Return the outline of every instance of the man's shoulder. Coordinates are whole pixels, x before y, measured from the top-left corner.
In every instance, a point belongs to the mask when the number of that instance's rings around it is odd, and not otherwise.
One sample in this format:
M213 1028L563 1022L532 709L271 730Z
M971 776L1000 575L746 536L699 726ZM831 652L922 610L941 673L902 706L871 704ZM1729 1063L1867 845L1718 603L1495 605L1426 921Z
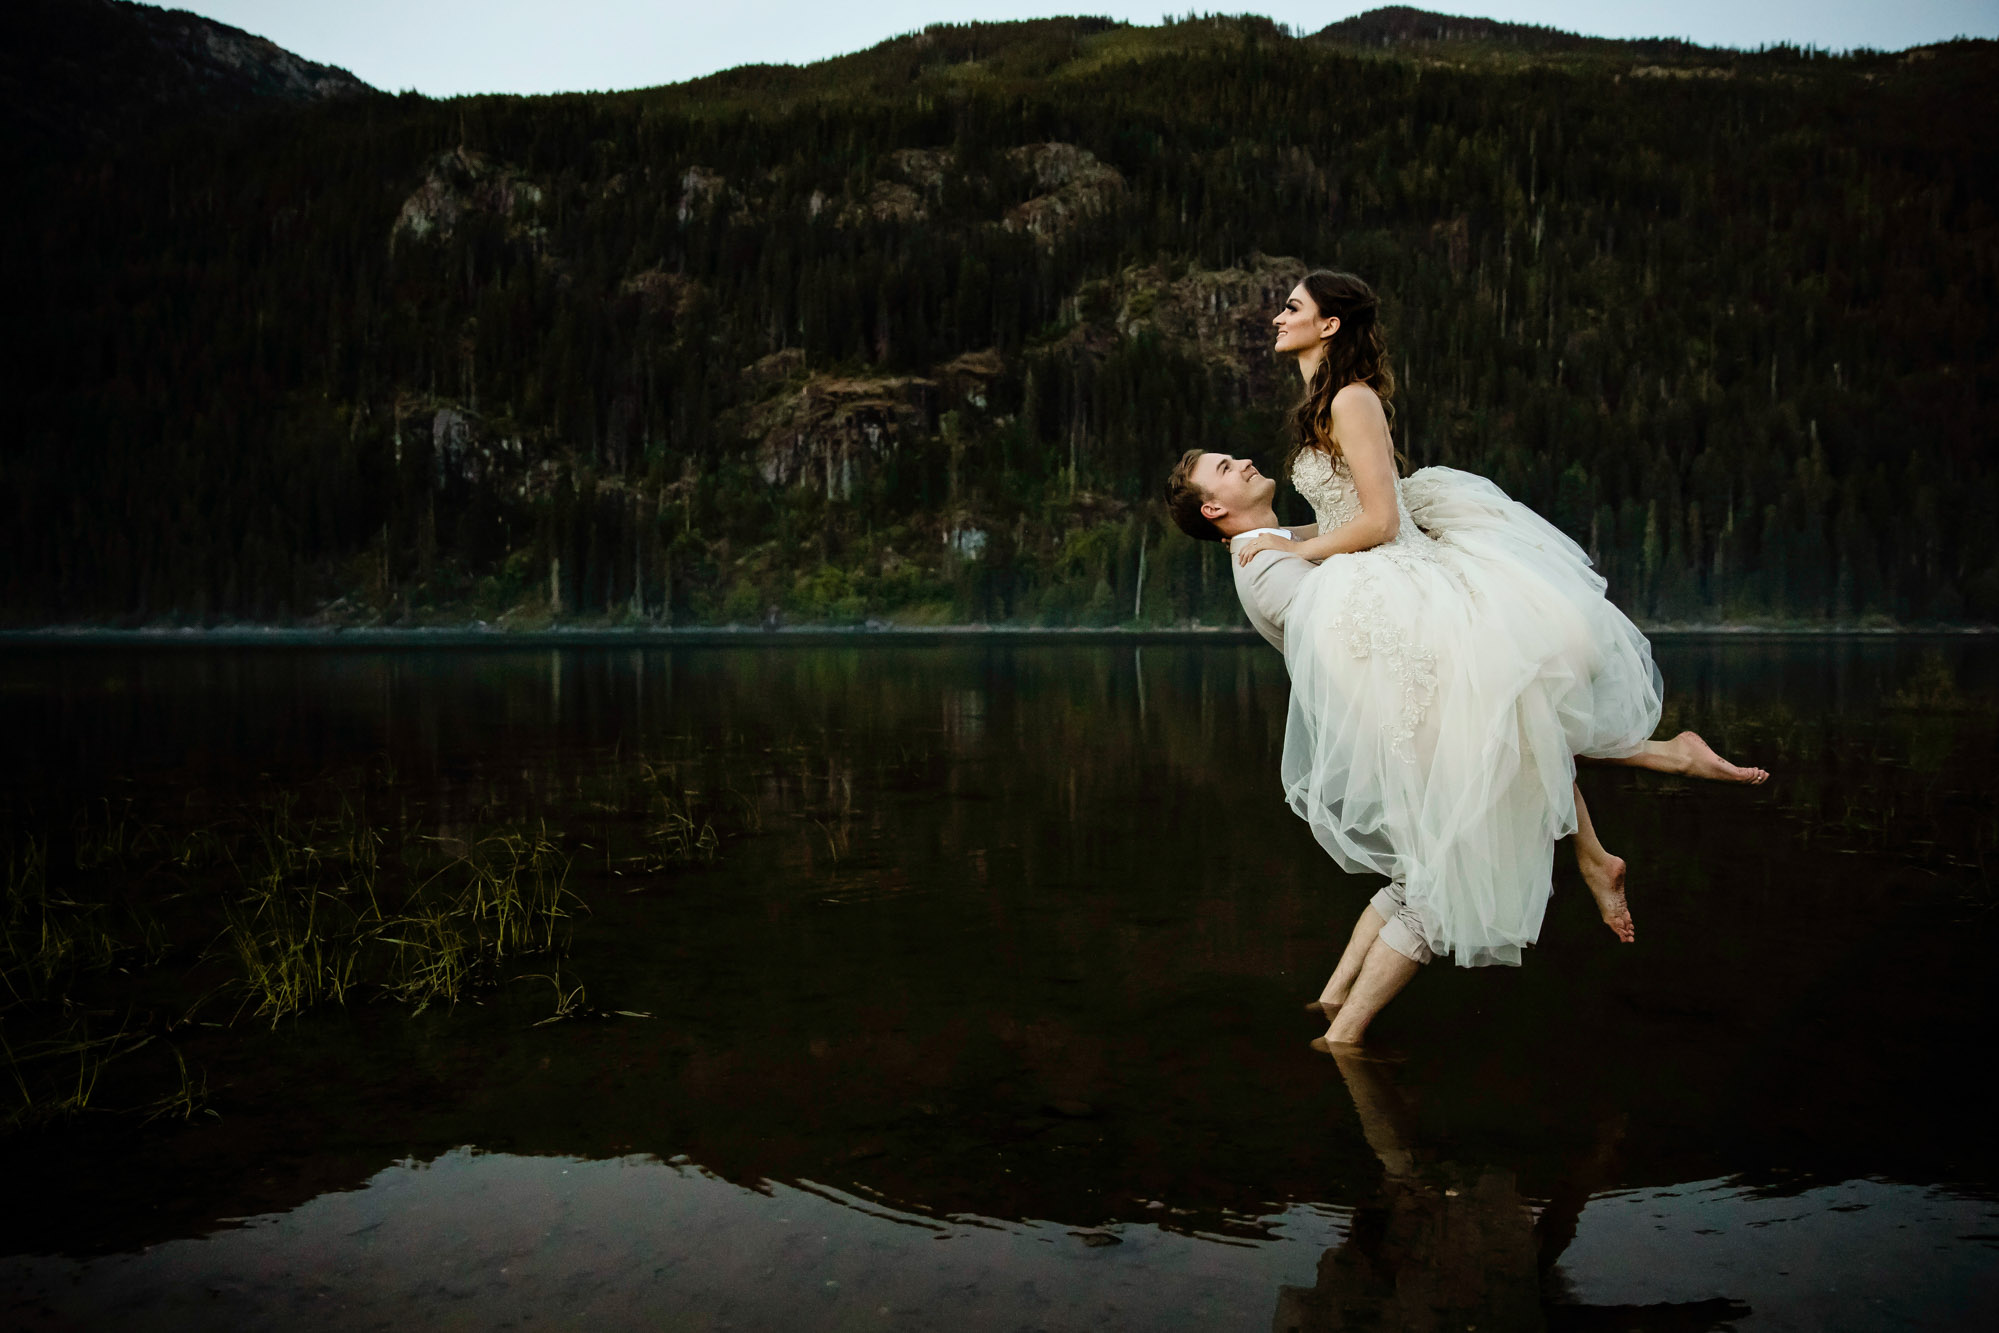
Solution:
M1238 561L1231 555L1230 562L1238 593L1246 608L1280 624L1299 581L1315 567L1312 562L1292 553L1268 549L1257 553L1246 563Z
M1247 563L1239 561L1232 551L1228 559L1238 581L1253 580L1272 574L1289 573L1300 575L1315 567L1314 562L1292 552L1268 548L1254 554Z

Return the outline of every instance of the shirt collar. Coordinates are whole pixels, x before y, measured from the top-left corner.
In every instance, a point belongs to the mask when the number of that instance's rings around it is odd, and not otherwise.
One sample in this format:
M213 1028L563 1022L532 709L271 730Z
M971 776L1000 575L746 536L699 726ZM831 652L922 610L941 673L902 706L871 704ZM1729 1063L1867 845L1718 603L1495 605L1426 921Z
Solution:
M1253 537L1264 534L1274 534L1289 540L1293 535L1291 529L1278 527L1261 527L1255 529L1235 534L1228 538L1228 544L1232 546L1235 540Z

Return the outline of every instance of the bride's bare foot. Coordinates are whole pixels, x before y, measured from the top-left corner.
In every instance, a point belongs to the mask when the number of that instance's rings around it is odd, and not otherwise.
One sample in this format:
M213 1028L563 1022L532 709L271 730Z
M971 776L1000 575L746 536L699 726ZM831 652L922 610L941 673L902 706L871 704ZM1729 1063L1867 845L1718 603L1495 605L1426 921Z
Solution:
M1622 858L1606 853L1603 857L1579 860L1579 867L1588 888L1596 902L1603 920L1623 943L1635 943L1635 931L1624 890L1626 863Z
M1709 780L1757 785L1769 779L1769 772L1761 768L1738 766L1723 759L1696 732L1683 731L1665 745L1677 763L1676 770L1684 775Z

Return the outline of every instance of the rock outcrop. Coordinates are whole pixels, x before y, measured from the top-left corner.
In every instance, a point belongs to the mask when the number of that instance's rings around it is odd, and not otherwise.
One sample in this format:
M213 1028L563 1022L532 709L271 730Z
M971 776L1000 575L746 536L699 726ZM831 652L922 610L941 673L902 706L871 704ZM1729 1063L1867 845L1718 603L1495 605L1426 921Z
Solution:
M484 156L461 146L432 158L424 180L403 203L392 229L392 245L399 239L447 239L465 216L480 211L500 218L509 224L509 234L519 236L537 233L532 214L543 198L543 191L512 167L489 162Z
M395 458L400 467L407 449L422 451L427 434L432 488L440 492L467 487L489 487L496 492L526 499L529 493L532 449L520 435L502 436L491 429L490 423L465 404L452 400L412 395L399 397L393 405Z
M828 497L847 498L874 466L914 443L933 441L940 433L948 447L956 437L960 412L986 413L993 385L1010 371L1006 359L993 348L963 353L922 376L858 377L809 372L803 352L792 347L769 355L742 370L743 382L758 399L743 422L761 475L770 485L824 485Z
M987 408L991 386L1007 372L1006 360L995 348L964 353L936 367L932 373L947 401L960 401L976 411L983 411Z
M1188 269L1177 274L1162 265L1129 267L1110 279L1086 284L1072 303L1079 318L1066 335L1047 350L1102 355L1119 340L1149 335L1216 368L1261 394L1275 391L1287 369L1274 360L1270 350L1274 336L1270 320L1308 266L1298 259L1257 255L1238 266L1218 270Z
M619 285L618 292L621 297L635 301L646 314L664 317L670 321L682 316L699 285L684 276L650 267L626 278Z
M895 170L911 185L932 192L941 190L949 174L956 168L955 155L950 149L935 149L905 149L894 152L891 157Z
M682 192L676 208L676 219L683 224L715 207L725 199L727 194L727 181L723 175L699 165L692 165L684 172L682 178Z
M1087 150L1073 144L1050 142L1023 146L1007 151L1010 162L1027 170L1042 193L1009 210L1002 221L1009 230L1025 231L1047 244L1079 220L1107 211L1125 192L1123 175Z
M875 183L864 200L850 205L836 218L836 226L853 227L870 221L879 222L913 223L928 220L929 214L923 195L910 185L884 181Z
M892 454L908 440L928 436L934 416L937 385L933 379L910 376L871 378L810 374L785 391L753 407L745 428L754 441L757 469L767 483L779 486L823 484L829 498L848 498L873 465ZM802 357L786 368L803 369Z
M1108 212L1127 192L1122 174L1080 145L1049 141L1008 149L1000 181L964 172L952 149L898 149L876 164L881 174L836 195L819 186L804 194L801 205L808 221L826 217L839 229L931 223L962 228L996 225L1028 234L1049 246L1079 221ZM684 226L698 218L722 215L730 226L759 226L775 194L770 187L783 184L784 171L776 168L761 181L735 183L713 169L697 164L684 168L675 217ZM948 203L946 187L956 179L975 194L999 185L1014 197L1029 196L993 215L967 217Z

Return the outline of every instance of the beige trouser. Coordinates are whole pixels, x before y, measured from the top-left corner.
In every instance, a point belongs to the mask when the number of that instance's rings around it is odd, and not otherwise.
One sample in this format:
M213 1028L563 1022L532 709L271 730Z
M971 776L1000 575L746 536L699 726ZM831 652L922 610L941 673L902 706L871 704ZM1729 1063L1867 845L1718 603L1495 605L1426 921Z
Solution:
M1380 941L1399 954L1419 964L1427 964L1435 956L1425 942L1427 933L1419 913L1407 904L1405 886L1399 882L1391 882L1376 893L1369 904L1385 923L1379 934Z

